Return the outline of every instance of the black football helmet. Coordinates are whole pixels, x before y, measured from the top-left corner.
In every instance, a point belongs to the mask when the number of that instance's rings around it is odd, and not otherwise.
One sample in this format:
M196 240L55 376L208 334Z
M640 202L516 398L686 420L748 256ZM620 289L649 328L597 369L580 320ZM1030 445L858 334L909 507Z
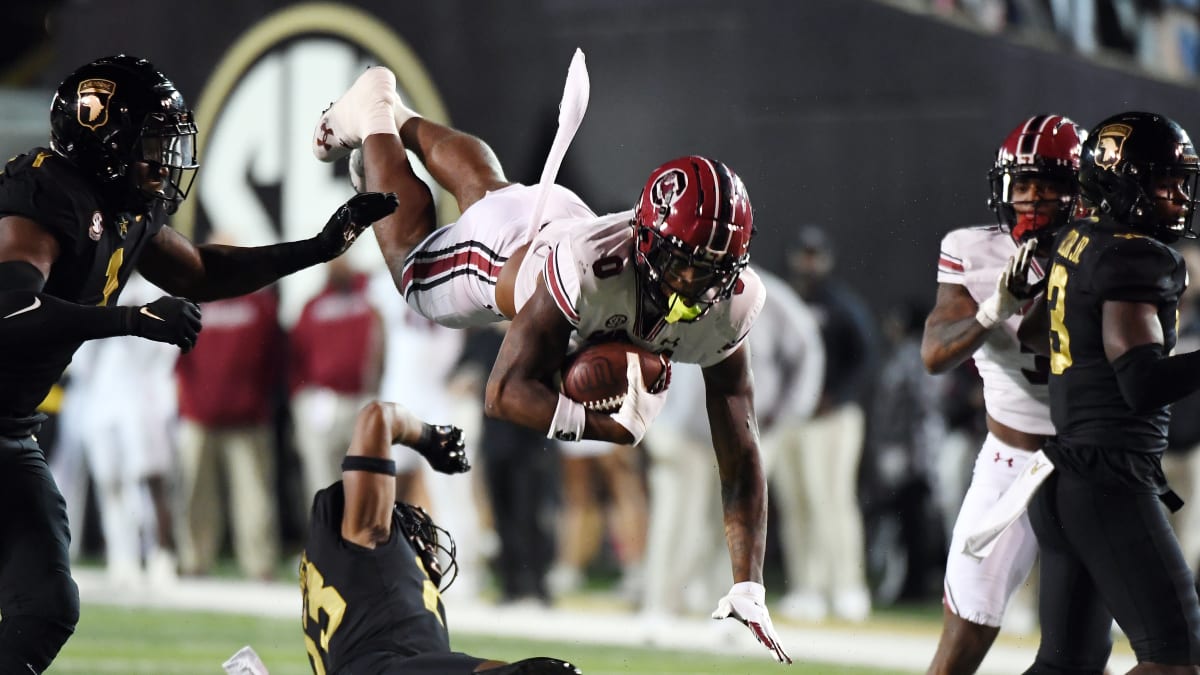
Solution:
M1197 181L1200 176L1200 159L1186 131L1169 118L1158 114L1142 112L1127 112L1104 119L1091 132L1082 149L1079 176L1081 194L1088 203L1127 225L1144 230L1156 238L1169 242L1181 237L1195 238L1196 234L1191 227L1197 196ZM1165 199L1155 196L1155 183L1165 178L1183 178L1183 194L1169 200L1181 206L1177 215L1164 216L1156 203Z
M77 69L59 84L51 105L51 148L111 188L149 205L161 200L172 213L188 195L198 167L194 117L177 88L147 60L127 55L118 55L98 59ZM147 164L151 178L160 175L165 167L161 186L149 187L140 171L130 168L140 161Z

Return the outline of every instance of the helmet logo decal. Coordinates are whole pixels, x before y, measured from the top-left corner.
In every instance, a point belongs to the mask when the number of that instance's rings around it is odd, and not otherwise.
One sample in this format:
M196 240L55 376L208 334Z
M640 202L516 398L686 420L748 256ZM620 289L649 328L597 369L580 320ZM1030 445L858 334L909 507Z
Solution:
M110 80L98 78L91 78L81 82L78 87L77 119L80 125L95 130L108 123L108 111L110 99L115 91L116 84Z
M663 173L652 186L650 198L652 203L661 214L658 225L660 229L665 225L665 217L671 207L687 189L687 176L681 169L672 169Z
M1095 164L1110 171L1121 161L1123 145L1132 131L1132 126L1124 124L1110 124L1102 128L1098 134L1096 150Z

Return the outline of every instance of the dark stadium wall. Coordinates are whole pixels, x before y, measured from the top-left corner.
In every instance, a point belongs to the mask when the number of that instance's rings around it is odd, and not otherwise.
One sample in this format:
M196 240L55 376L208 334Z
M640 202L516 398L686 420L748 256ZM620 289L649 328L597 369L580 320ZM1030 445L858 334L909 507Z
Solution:
M991 222L985 176L995 148L1015 123L1035 112L1061 112L1088 126L1111 113L1134 108L1164 112L1199 133L1200 92L1074 56L1048 45L1024 45L866 0L544 0L540 2L481 2L468 0L372 1L311 5L262 0L179 3L124 0L115 11L110 3L70 3L56 21L56 77L104 53L123 51L148 56L174 79L195 106L205 92L224 88L226 96L203 101L212 125L241 128L241 135L224 129L227 149L204 154L201 190L213 192L197 202L197 227L204 228L216 203L288 230L307 217L307 231L347 190L329 167L313 168L306 141L318 113L366 62L381 59L407 70L400 87L420 93L419 107L491 142L514 180L536 181L548 145L567 64L576 45L586 51L592 84L590 108L560 177L600 212L631 207L649 170L671 156L694 153L722 158L742 175L753 199L759 233L752 254L765 266L778 269L796 226L812 222L829 228L837 245L841 272L879 309L910 296L932 300L938 242L945 231L964 224ZM300 19L248 47L245 38L282 11ZM323 37L333 41L339 76L330 82L328 61L310 48ZM240 195L226 184L247 182Z

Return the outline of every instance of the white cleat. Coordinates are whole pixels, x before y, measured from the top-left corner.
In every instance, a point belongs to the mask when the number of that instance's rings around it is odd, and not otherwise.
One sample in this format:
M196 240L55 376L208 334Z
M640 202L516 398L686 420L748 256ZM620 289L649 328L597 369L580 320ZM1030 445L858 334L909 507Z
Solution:
M367 69L336 102L332 103L322 114L314 131L313 152L317 159L324 162L333 162L345 156L353 149L360 147L365 136L383 131L374 128L380 118L394 119L394 110L397 100L395 75L386 67L376 66Z
M356 193L363 193L366 188L365 184L363 152L361 148L354 148L349 155L349 176L351 184Z

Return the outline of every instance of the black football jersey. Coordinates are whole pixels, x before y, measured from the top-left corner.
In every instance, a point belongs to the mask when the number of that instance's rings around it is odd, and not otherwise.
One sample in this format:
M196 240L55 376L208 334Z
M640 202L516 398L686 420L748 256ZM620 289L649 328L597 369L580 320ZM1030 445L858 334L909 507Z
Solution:
M56 238L61 252L52 267L43 293L80 305L114 305L146 243L162 228L166 213L161 207L150 213L134 213L111 207L94 180L90 180L67 160L48 149L38 147L9 161L0 175L0 215L19 215L35 221ZM80 343L72 340L58 341L51 338L0 354L0 419L16 419L30 417L71 360Z
M1175 347L1178 299L1186 284L1186 268L1181 256L1174 249L1155 239L1122 226L1107 218L1077 221L1058 236L1047 282L1047 299L1050 312L1051 374L1049 382L1052 418L1060 442L1067 446L1111 447L1134 453L1158 453L1166 448L1169 408L1165 406L1148 413L1135 414L1122 397L1115 373L1103 350L1101 308L1106 300L1155 304L1163 331L1165 354Z
M398 514L393 514L390 541L371 550L343 540L341 530L345 499L343 485L340 481L319 492L314 498L307 544L300 565L300 581L303 603L302 621L306 647L315 674L334 673L355 657L370 653L393 653L401 658L424 653L449 651L449 638L440 596L402 532Z

